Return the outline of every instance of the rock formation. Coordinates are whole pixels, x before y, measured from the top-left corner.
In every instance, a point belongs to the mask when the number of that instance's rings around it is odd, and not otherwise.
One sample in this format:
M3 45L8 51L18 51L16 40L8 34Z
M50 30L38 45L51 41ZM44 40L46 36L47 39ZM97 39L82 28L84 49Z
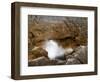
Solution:
M73 17L49 16L35 16L29 15L28 18L28 58L29 66L33 66L50 65L57 65L68 64L66 65L73 64L84 64L88 63L87 60L87 18L85 17ZM66 51L63 55L63 57L60 57L54 60L50 60L48 56L48 51L46 51L43 47L46 41L50 41L48 40L54 40L60 46L65 49ZM73 50L69 53L67 50L69 48L70 48Z

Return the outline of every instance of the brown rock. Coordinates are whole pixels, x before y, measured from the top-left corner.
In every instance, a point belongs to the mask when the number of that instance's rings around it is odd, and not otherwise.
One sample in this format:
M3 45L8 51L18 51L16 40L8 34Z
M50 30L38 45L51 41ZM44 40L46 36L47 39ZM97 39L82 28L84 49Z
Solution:
M83 17L85 18L75 17L60 17L52 16L54 17L46 16L34 16L30 15L29 18L29 38L33 40L28 40L33 42L30 42L30 46L32 44L38 45L42 45L42 43L43 41L51 39L54 40L61 40L57 42L60 42L58 43L65 47L68 46L72 46L70 47L74 46L81 45L79 44L86 45L87 43L87 18ZM40 42L41 44L39 44Z
M41 57L39 57L35 59L29 61L28 64L30 66L38 66L51 65L62 65L66 64L66 61L60 60L50 60L47 58L43 56Z
M43 56L41 57L39 57L35 59L29 61L28 64L30 66L38 66L49 65L50 64L49 59Z
M87 25L87 18L83 17L66 17L50 16L35 16L29 15L28 18L28 49L29 61L31 60L38 59L35 61L37 63L34 63L32 61L33 66L35 64L35 65L54 65L65 64L65 61L67 61L67 64L77 63L77 64L81 62L82 63L84 64L87 63L87 49L85 49L81 47L76 48L76 47L80 45L85 45L86 47L87 43L87 30L88 32ZM42 46L43 46L45 41L47 41L48 40L55 40L58 44L64 48L75 48L74 53L72 50L69 54L69 52L66 52L64 57L63 57L57 58L62 60L49 60L48 57L48 52L43 49ZM45 63L43 64L44 63L41 64L40 61L44 62ZM46 57L45 58L41 58L42 57ZM38 64L37 61L39 62ZM41 59L39 59L37 58L39 58ZM44 61L42 60L44 59Z
M48 52L44 50L43 48L35 47L32 49L32 51L29 52L29 58L34 59L43 56L48 58ZM31 54L30 53L31 52ZM30 59L29 59L30 60Z

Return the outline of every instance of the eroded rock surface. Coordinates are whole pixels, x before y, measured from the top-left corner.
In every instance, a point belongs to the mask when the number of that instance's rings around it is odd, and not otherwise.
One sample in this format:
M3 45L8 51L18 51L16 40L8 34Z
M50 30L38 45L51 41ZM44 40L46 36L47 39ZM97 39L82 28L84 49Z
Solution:
M60 45L64 47L73 47L81 45L87 45L87 18L83 17L59 17L53 16L55 17L51 16L35 16L29 15L29 23L28 27L29 25L28 34L29 34L28 36L29 42L28 40L30 50L33 46L39 46L43 45L44 41L47 40L56 40L59 44Z
M32 60L37 58L43 56L48 58L48 52L42 48L36 47L35 47L30 51L29 52L29 60Z
M77 59L73 57L74 58L69 58L66 63L67 65L76 64L81 64L81 62Z
M52 65L61 65L80 64L84 64L88 63L87 51L87 19L86 17L67 17L49 16L35 16L29 15L28 18L28 54L29 66L35 66ZM66 52L61 56L57 57L54 58L57 58L53 60L49 59L48 55L48 51L46 51L43 47L43 45L46 43L44 42L49 40L53 40L56 41L58 45L65 49Z
M87 51L87 46L79 46L79 47L75 49L75 51L72 55L79 60L80 60L81 63L86 64L87 62L88 55L86 54L88 54Z
M35 59L29 61L28 64L30 66L38 66L49 65L50 64L49 59L43 56L42 56L40 57L39 57Z

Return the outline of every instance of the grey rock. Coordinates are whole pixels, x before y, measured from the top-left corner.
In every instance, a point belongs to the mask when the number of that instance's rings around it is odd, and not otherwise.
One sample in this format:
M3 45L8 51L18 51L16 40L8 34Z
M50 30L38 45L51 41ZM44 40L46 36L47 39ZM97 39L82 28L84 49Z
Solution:
M87 51L87 46L81 46L77 48L76 48L74 53L72 55L76 58L81 61L82 64L87 64L88 57L87 54L88 56Z
M73 55L66 55L68 56L64 56L66 57L66 61L71 58L75 58L74 57Z
M28 64L30 66L38 66L51 65L62 65L66 64L66 61L55 59L57 60L50 60L47 58L43 56L41 57L39 57L35 59L29 61Z
M67 56L71 54L73 53L71 52L75 51L71 48L66 48L65 51L64 55Z
M59 56L54 59L56 60L65 60L65 56L63 55L61 56Z
M29 61L28 64L30 66L38 66L49 65L50 64L49 59L43 56L41 57L39 57L35 59Z
M56 60L51 60L52 64L57 65L62 65L66 64L66 61L65 60L55 59ZM54 62L54 63L53 64L53 62Z
M81 62L75 58L69 58L66 63L68 65L77 64L81 64Z
M40 57L36 55L37 57L34 58L36 59L30 59L28 63L29 66L39 66L52 65L67 65L80 64L87 64L87 46L80 46L76 48L75 47L74 51L73 51L69 54L63 56L65 57L61 57L54 59L56 60L51 60L46 56L44 56L48 54L46 52L41 49L39 49L39 53L44 53L45 52L45 55L40 55ZM38 52L35 53L34 51L34 54L38 54Z

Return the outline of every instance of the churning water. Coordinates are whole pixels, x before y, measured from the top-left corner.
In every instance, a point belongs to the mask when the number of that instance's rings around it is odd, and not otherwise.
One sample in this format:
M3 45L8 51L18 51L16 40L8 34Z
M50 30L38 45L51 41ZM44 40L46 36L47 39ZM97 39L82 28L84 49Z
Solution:
M48 52L48 57L52 60L57 58L58 57L64 56L64 53L68 53L73 51L73 49L72 48L68 48L64 49L61 45L60 47L57 42L53 40L50 40L46 41L43 48Z

